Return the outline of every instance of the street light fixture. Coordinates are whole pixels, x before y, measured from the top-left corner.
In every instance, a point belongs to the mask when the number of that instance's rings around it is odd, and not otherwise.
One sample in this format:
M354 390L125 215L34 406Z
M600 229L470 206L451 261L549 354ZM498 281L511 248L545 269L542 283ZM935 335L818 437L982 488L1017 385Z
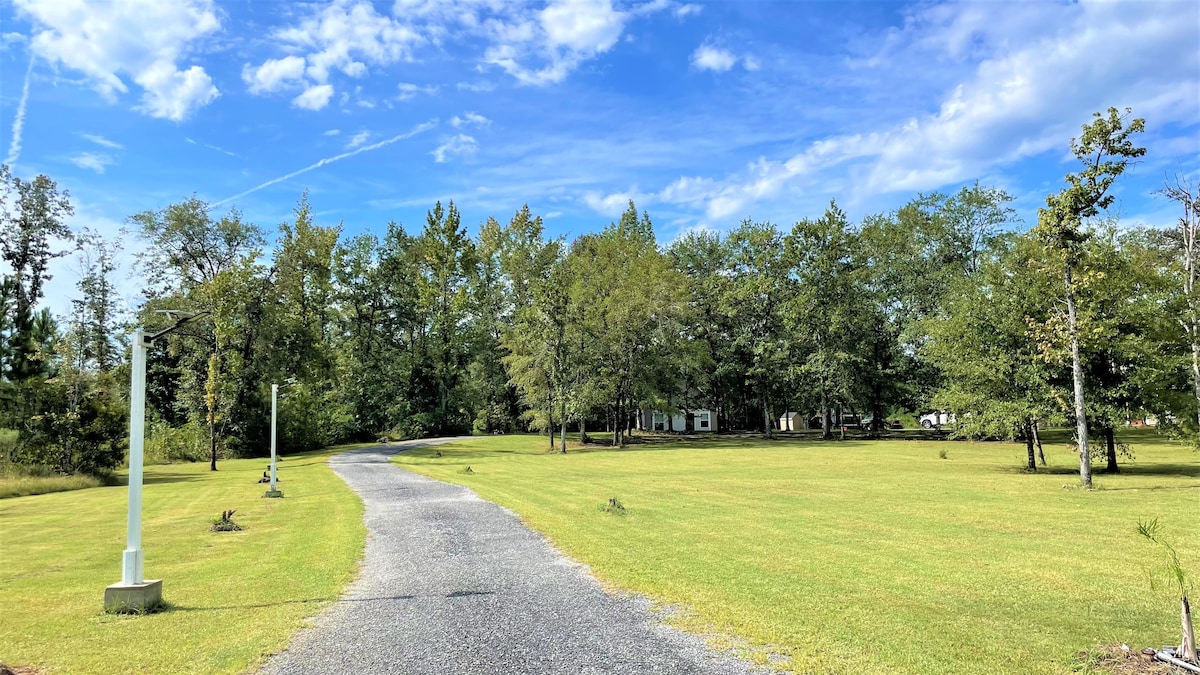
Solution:
M146 373L146 358L148 349L154 340L165 336L186 324L208 314L208 311L190 312L175 310L161 310L157 311L173 322L170 327L148 334L143 327L138 327L132 337L129 440L129 490L127 528L127 546L123 553L121 582L108 586L105 591L104 606L107 611L146 611L162 603L162 580L143 580L144 555L141 545L141 522L144 452Z
M271 384L271 442L270 449L271 453L270 474L270 489L265 493L264 497L275 498L279 498L283 497L283 493L277 489L277 480L276 476L277 460L277 404L279 384Z

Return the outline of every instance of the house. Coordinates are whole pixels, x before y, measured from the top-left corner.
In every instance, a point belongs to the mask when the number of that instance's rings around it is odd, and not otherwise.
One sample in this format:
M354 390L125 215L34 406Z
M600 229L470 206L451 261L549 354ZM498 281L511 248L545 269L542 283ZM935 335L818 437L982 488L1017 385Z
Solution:
M779 419L779 430L784 431L797 431L802 429L804 422L799 412L785 412Z
M648 421L647 427L652 431L661 432L671 431L680 432L686 431L705 432L716 431L716 414L707 409L700 409L683 411L670 415L666 413L647 408L639 418L639 424L643 419Z

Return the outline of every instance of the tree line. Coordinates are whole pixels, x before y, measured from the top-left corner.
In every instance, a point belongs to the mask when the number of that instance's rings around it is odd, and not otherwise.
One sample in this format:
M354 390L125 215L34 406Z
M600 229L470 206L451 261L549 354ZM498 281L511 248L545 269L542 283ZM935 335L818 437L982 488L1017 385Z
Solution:
M293 450L374 438L539 430L563 453L568 432L608 431L619 446L646 411L713 410L717 428L773 432L774 420L789 410L820 418L823 437L832 437L843 410L870 414L874 433L897 411L951 410L960 436L1026 440L1028 469L1035 471L1038 428L1073 424L1086 483L1093 455L1115 471L1123 448L1114 442L1113 428L1148 415L1191 439L1200 431L1200 313L1195 288L1199 200L1184 176L1176 177L1162 192L1185 211L1175 228L1122 227L1106 213L1117 178L1146 151L1133 142L1145 122L1112 108L1096 116L1069 145L1081 164L1038 212L1038 223L1022 231L1008 193L977 183L950 194L920 194L896 210L851 222L833 200L822 214L785 227L747 220L726 233L698 231L659 243L649 214L630 205L616 222L572 240L547 236L542 219L523 206L504 223L489 217L472 236L454 204L435 204L417 232L390 222L382 232L346 237L342 225L317 225L306 193L267 247L267 232L234 209L220 216L198 197L130 217L147 246L139 257L146 290L130 321L122 321L112 277L118 246L89 232L71 233L63 223L71 211L69 196L44 175L26 183L4 167L3 258L8 268L0 286L0 417L7 463L71 472L110 469L123 459L128 376L126 337L134 324L161 326L160 310L208 310L211 320L193 323L152 346L147 374L148 452L159 460L194 460L259 455L268 447L270 383L281 383L281 446ZM71 250L81 251L81 272L71 316L56 318L40 305L50 260Z

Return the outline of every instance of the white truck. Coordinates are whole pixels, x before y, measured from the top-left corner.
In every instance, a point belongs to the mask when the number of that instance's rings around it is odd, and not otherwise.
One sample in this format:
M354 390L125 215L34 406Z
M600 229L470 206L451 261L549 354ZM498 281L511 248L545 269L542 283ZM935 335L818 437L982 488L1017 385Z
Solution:
M919 421L920 426L926 430L947 425L952 424L956 421L953 413L949 413L945 411L936 411L920 416Z

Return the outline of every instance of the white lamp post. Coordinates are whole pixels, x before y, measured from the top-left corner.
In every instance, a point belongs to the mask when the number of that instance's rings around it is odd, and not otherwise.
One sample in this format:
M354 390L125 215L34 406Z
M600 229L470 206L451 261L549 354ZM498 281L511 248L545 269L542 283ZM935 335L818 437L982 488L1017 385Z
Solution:
M127 545L122 558L122 581L105 588L104 607L109 611L131 611L140 612L152 609L162 602L162 580L144 580L144 555L141 545L141 517L143 477L146 377L146 359L148 349L155 339L166 335L188 322L207 314L207 311L195 313L170 310L159 310L174 322L171 326L163 330L148 334L140 327L135 330L132 341L129 440L129 492L127 522Z
M276 472L277 454L276 450L277 440L277 410L278 388L278 384L271 384L272 403L271 410L271 440L270 489L263 496L275 498L282 497L283 493L277 489L276 482Z

